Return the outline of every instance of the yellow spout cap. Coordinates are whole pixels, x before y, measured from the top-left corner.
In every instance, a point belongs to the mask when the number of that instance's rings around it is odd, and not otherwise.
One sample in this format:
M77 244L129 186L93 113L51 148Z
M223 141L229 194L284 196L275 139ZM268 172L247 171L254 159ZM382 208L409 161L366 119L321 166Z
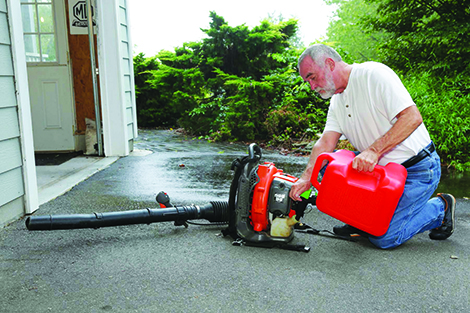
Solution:
M293 229L293 225L294 225L299 222L295 219L295 215L292 217L282 217L284 218L279 217L275 218L272 223L271 226L271 230L270 232L271 236L276 237L289 237L292 233Z

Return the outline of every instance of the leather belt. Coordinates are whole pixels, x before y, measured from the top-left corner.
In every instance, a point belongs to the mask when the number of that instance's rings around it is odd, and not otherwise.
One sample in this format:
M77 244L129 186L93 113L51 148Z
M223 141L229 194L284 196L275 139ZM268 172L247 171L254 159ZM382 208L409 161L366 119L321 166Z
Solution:
M426 157L431 155L429 154L435 151L435 147L433 142L431 142L427 147L423 149L416 155L410 158L401 164L406 168L408 168L416 164L425 158Z

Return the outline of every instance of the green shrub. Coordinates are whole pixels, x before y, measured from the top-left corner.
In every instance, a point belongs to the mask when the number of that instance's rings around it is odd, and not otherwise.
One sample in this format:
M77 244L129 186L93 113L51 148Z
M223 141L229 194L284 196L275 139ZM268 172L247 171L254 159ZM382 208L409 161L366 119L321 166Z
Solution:
M470 170L470 95L465 86L469 86L468 79L462 75L456 79L440 78L433 76L428 72L423 72L411 74L403 80L412 97L419 108L426 126L444 164L455 167L458 171Z

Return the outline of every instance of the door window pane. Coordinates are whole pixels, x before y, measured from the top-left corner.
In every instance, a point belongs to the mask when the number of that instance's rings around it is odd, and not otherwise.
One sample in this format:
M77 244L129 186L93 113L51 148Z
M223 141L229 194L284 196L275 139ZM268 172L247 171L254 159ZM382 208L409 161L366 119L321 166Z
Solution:
M41 61L40 56L39 36L34 34L27 34L29 35L24 35L24 39L26 55L26 61L29 62L39 62Z
M52 6L50 5L38 5L38 13L40 32L43 33L54 33L54 23L52 11Z
M21 10L22 8L22 14L23 28L24 32L28 33L33 32L38 32L36 18L37 17L36 10L36 6L32 5L22 5Z
M52 35L41 35L41 46L42 62L57 62L56 55L55 37L52 33Z

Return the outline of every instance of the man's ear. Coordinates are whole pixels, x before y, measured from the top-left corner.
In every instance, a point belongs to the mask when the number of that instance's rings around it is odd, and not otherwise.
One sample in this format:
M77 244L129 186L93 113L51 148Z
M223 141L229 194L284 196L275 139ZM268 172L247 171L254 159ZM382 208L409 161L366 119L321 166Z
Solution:
M333 71L335 68L335 62L334 60L330 58L326 58L325 61L325 65L329 67L328 68L331 70L329 71Z

